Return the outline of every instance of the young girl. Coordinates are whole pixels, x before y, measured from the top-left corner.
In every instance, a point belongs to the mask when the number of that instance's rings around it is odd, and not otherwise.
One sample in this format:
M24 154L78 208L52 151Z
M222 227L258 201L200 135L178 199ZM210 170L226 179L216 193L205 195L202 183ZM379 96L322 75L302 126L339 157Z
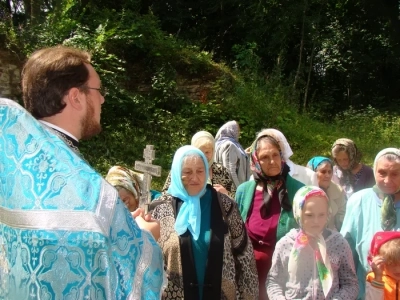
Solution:
M370 253L368 259L371 265L372 271L367 275L366 292L366 300L385 300L398 299L400 296L400 232L386 231L384 232L378 232L375 234L371 243Z
M293 202L293 213L300 229L293 229L288 233L277 243L272 261L272 266L268 275L267 286L267 292L270 300L279 299L308 299L312 300L327 299L356 299L358 294L358 284L350 248L347 241L338 233L325 228L329 217L328 198L322 189L312 186L304 186L296 192Z

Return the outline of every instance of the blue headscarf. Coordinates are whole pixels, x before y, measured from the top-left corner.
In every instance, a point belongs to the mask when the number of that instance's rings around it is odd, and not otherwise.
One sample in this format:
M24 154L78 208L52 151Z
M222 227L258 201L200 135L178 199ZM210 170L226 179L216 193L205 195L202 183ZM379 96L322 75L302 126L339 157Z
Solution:
M208 163L206 158L202 151L192 146L183 146L176 151L172 164L171 171L171 184L168 189L168 193L175 197L182 199L183 203L176 218L174 229L180 235L184 234L188 229L190 231L194 239L197 240L200 233L201 217L200 198L205 194L208 177ZM199 156L203 161L205 168L205 176L206 176L202 190L196 195L190 196L183 185L181 177L182 175L182 171L183 161L185 157L193 154Z
M316 170L320 164L326 161L330 163L331 165L333 164L332 162L329 158L321 156L315 156L317 157L313 157L307 164L307 167L314 171L316 171Z

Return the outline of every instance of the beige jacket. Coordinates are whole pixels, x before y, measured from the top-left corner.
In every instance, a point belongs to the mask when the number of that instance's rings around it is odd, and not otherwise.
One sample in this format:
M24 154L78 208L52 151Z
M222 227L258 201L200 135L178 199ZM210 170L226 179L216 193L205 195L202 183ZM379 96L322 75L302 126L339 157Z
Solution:
M329 203L331 208L331 216L328 222L328 228L334 230L340 231L344 219L346 208L346 200L345 195L341 187L337 184L331 181L330 185L326 191L326 193L329 199Z

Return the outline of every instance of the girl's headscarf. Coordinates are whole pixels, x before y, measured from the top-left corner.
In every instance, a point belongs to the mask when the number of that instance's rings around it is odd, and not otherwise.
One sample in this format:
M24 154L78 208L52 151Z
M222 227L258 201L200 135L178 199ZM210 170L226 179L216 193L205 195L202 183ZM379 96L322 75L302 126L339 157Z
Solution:
M200 198L203 196L206 190L206 183L208 179L208 163L206 158L202 151L193 146L183 146L177 150L174 156L171 169L171 183L168 189L168 193L175 197L179 198L183 203L176 218L175 225L174 227L178 235L182 235L188 230L190 231L194 239L197 240L200 234L201 218ZM182 168L185 157L190 156L195 155L202 159L205 167L205 176L206 176L202 190L196 195L190 196L186 190L182 182Z
M214 159L215 149L215 140L214 138L209 132L205 131L199 131L192 137L191 141L191 145L197 148L199 148L202 146L206 144L211 144L212 148L213 146L213 151L211 159L208 162L210 168L212 164Z
M298 262L302 261L302 254L308 251L313 251L315 258L318 274L325 297L327 296L331 288L333 279L332 278L332 270L329 258L327 254L326 244L322 234L322 232L317 236L311 236L302 230L302 212L307 201L312 197L324 197L327 204L329 205L328 197L322 189L314 186L304 186L297 191L293 200L293 214L295 219L299 225L300 230L296 237L289 259L288 266L289 276L296 276L298 267ZM314 243L317 247L313 249L310 243ZM329 215L329 207L328 209L328 217Z
M384 194L376 184L373 189L376 193L381 200L382 198L381 217L381 226L383 230L387 231L393 229L397 223L397 217L396 210L394 206L394 195ZM374 165L373 167L375 179L376 182L376 173L377 163L379 159L383 156L387 154L392 154L400 158L400 150L396 148L386 148L379 152L374 161ZM398 187L398 192L400 189L400 187Z
M246 154L244 150L238 141L239 139L239 126L237 122L235 121L230 121L226 123L218 130L218 131L215 138L216 142L216 148L217 148L223 143L226 141L230 141L234 144L236 145L236 146L242 154L242 155L246 156Z
M138 173L131 170L127 168L119 166L114 166L109 170L105 179L112 185L115 187L121 187L133 194L134 197L138 202L140 197L142 189L143 174Z
M272 197L274 193L277 193L281 207L285 210L290 211L292 208L288 195L286 187L286 179L289 169L283 159L281 165L281 173L275 176L267 176L262 170L259 160L257 152L258 149L257 146L259 140L265 137L268 137L273 140L280 145L272 136L266 135L262 135L255 140L250 148L251 151L250 156L251 157L250 166L255 180L263 182L263 204L260 210L260 214L262 218L266 218L268 216L269 208ZM282 153L280 147L278 150Z
M317 156L315 157L314 157L307 163L307 167L312 170L315 171L317 171L318 166L324 162L329 162L332 166L332 162L329 158L321 156Z

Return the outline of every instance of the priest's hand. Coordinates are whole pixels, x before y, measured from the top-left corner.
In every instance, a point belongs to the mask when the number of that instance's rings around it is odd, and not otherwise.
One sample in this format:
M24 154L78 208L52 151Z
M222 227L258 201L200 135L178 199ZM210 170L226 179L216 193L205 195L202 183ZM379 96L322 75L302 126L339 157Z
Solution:
M132 212L132 215L140 228L148 231L152 234L156 241L157 240L158 240L160 236L160 226L159 221L152 218L150 214L144 214L144 210L141 208L139 208Z

